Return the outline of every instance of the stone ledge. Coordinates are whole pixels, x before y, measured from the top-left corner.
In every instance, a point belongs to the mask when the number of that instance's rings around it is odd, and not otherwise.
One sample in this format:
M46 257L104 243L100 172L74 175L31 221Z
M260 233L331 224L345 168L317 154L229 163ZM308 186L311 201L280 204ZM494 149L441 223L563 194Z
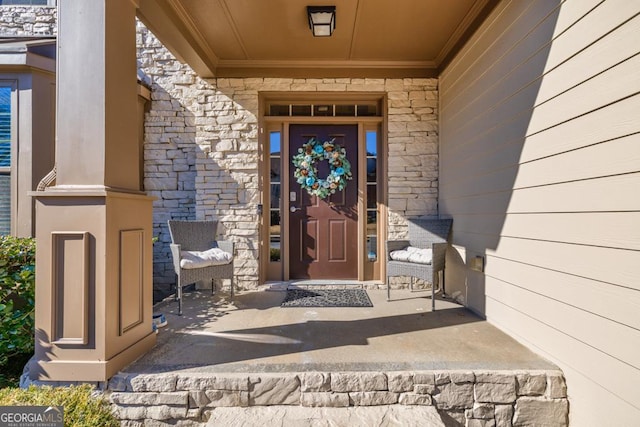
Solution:
M399 394L394 392L384 391L366 391L364 392L353 392L349 393L349 398L350 406L369 406L390 405L398 402Z
M416 371L411 372L317 372L266 374L119 374L110 381L107 393L116 413L125 425L169 423L201 423L208 415L227 407L244 408L297 408L314 412L314 408L356 408L366 406L370 408L413 407L430 407L455 424L471 426L528 426L533 420L544 419L546 423L562 426L567 424L569 410L564 376L558 371Z

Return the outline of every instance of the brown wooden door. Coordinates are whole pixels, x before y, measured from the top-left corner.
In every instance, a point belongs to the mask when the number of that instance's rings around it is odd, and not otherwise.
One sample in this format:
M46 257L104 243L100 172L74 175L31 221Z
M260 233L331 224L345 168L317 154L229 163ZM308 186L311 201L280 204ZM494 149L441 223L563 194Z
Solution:
M297 153L299 148L313 137L323 142L334 139L337 144L346 149L346 158L350 162L353 179L347 181L346 188L324 199L311 195L295 180L292 167L289 176L289 190L296 195L289 194L290 220L289 246L290 250L290 279L357 279L358 273L357 215L358 181L358 138L356 125L291 125L288 162ZM329 172L328 161L322 161L315 164L318 171L318 177L326 177Z

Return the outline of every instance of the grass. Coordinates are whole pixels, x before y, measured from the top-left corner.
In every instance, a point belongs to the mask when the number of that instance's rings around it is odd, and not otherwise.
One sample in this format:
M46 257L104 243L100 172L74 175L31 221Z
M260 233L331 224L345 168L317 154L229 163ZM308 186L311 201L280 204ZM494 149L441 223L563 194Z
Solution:
M84 385L66 387L32 386L27 389L13 388L6 388L0 389L0 406L62 406L64 413L64 426L101 427L115 427L121 425L113 414L110 405L102 397L94 394L94 389L89 385Z
M100 395L96 395L93 388L88 384L68 387L32 386L27 389L18 388L24 366L33 354L19 353L8 358L7 363L0 368L0 406L62 406L64 413L64 426L105 427L115 427L121 424L113 415L110 405Z
M8 358L7 363L0 367L0 406L64 406L64 426L91 427L115 427L121 424L113 415L110 405L99 395L95 395L92 387L88 385L66 387L32 386L27 389L18 388L24 366L33 355L28 353L18 353Z

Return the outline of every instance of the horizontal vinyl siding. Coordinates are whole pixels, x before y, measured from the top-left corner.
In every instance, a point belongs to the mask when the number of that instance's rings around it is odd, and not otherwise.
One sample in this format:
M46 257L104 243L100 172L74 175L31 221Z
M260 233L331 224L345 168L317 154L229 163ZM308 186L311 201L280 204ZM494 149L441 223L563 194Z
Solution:
M447 281L447 289L465 296L470 307L485 314L489 320L560 365L567 375L572 425L630 425L640 417L640 396L636 389L640 379L640 273L640 3L623 0L529 1L502 1L440 77L440 186L439 207L441 216L454 218L453 242L463 258L485 255L484 275L466 269L463 261L449 263L455 282Z

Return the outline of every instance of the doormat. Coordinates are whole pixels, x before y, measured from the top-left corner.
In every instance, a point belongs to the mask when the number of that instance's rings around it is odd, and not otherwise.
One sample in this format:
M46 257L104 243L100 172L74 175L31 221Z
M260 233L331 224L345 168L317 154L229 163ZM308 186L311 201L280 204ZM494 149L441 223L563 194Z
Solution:
M301 289L295 288L293 289L288 289L284 300L281 305L283 307L374 307L366 291L362 289Z

